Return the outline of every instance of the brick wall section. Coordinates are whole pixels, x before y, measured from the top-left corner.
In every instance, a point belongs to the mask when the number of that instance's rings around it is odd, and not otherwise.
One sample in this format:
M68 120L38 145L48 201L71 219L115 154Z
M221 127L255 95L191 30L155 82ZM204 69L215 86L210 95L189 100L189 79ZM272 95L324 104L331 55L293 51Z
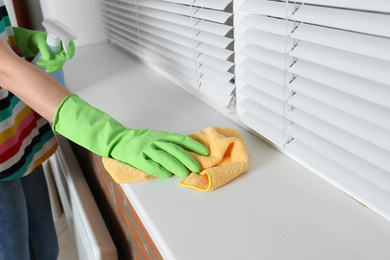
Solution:
M92 153L77 145L73 144L73 149L91 189L103 217L118 251L118 258L125 260L146 260L153 259L158 260L163 259L131 204L128 200L121 187L111 177L104 168L100 157Z

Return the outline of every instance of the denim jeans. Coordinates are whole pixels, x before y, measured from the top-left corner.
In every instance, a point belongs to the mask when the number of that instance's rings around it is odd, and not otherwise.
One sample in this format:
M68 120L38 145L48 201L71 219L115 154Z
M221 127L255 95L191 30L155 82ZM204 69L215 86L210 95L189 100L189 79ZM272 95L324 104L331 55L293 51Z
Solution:
M0 181L0 260L28 260L32 259L47 260L53 260L58 258L58 243L52 216L47 186L42 166L40 166L29 175L15 180L7 181Z

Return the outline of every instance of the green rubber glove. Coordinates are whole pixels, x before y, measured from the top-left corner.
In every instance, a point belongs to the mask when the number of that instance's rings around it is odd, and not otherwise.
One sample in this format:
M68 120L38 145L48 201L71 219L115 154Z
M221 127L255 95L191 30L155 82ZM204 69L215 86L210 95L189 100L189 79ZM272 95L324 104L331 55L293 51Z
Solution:
M67 52L63 50L58 54L51 54L46 42L47 34L46 32L37 31L29 30L22 28L17 27L13 27L16 41L19 52L22 57L35 57L41 51L41 59L37 63L38 66L45 68L47 73L52 73L56 72L62 68L66 61L71 59L74 55L75 51L75 47L74 42L70 40L69 46Z
M108 158L113 158L130 165L151 175L165 178L172 176L173 173L181 177L185 177L189 174L188 169L193 172L198 172L202 169L199 164L186 150L194 152L204 156L208 156L209 152L207 148L198 142L184 135L179 134L146 129L138 129L134 130L127 128L102 111L93 107L83 100L74 94L69 94L62 102L57 110L53 124L53 129L56 134L60 134L80 145L101 156Z

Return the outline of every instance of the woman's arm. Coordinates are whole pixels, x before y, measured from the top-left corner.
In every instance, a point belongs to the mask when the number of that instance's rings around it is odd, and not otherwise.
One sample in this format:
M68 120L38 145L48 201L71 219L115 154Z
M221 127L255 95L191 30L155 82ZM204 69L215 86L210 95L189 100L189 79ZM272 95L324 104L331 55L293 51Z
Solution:
M30 63L25 61L17 56L12 50L2 37L0 37L0 86L10 91L43 117L52 122L53 122L57 109L63 99L71 93L64 87L49 75Z

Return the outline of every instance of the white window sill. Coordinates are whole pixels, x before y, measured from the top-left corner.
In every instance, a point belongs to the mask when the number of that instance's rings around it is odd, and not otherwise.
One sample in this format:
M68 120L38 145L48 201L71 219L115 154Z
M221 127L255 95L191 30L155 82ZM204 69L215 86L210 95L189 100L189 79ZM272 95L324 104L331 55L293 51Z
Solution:
M147 128L188 134L212 126L236 128L241 133L248 145L250 159L250 169L237 179L217 190L207 193L202 193L178 186L180 178L156 179L148 182L122 185L124 191L165 259L192 260L205 259L318 259L390 259L390 222L386 220L283 154L279 152L193 96L132 57L108 44L79 48L74 59L66 64L65 73L68 88L93 105L103 110L130 128Z

